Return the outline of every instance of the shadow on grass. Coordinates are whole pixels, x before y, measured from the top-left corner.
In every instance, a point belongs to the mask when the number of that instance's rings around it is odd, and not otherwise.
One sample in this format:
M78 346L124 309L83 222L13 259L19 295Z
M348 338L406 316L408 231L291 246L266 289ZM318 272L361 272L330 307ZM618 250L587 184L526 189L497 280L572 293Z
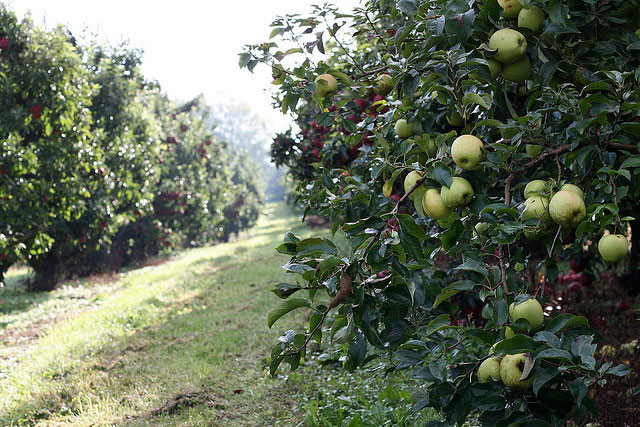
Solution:
M246 270L236 265L229 256L206 258L198 262L214 265L221 270L209 279L197 280L189 286L195 293L177 303L150 296L137 305L137 310L143 311L147 305L167 309L164 319L146 328L126 317L121 318L135 332L110 340L95 358L89 351L85 356L91 360L90 365L69 366L62 372L57 368L46 369L47 385L37 394L13 407L10 413L0 417L0 424L22 423L31 424L52 418L81 416L88 399L99 401L104 396L112 396L125 406L124 410L116 402L108 402L118 407L119 418L110 422L133 425L164 424L188 415L189 411L198 411L203 418L223 423L240 422L257 417L259 413L284 414L295 410L289 400L264 399L264 375L262 362L268 355L268 346L277 336L268 330L265 323L265 312L275 301L268 291L268 284L256 277L267 278L271 273L255 268L255 276L246 277ZM187 399L182 397L193 394L207 399ZM85 396L98 390L101 395ZM219 286L223 282L234 286Z

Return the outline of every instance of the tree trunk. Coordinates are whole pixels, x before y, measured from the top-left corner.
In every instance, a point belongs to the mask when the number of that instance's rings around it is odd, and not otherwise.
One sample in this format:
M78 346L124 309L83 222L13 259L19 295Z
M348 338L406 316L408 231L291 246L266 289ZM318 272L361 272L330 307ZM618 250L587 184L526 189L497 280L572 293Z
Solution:
M63 278L65 271L66 260L59 255L54 247L52 251L45 256L30 260L28 264L33 268L35 275L27 284L27 289L32 292L45 292L52 291Z

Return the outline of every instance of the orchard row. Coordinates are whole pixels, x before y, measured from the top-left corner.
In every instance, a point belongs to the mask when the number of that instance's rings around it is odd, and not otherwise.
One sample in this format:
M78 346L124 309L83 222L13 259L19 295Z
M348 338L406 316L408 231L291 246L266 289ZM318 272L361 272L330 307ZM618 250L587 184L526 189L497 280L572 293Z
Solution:
M35 27L29 20L19 22L14 13L0 5L0 89L3 94L0 110L0 279L12 264L22 262L32 267L36 275L29 284L34 290L51 290L61 279L116 269L137 262L171 248L198 245L227 239L231 234L249 226L257 219L260 196L256 177L248 159L231 151L226 142L216 139L205 102L200 97L183 105L172 104L156 83L145 80L139 71L141 52L126 47L97 44L80 45L72 34L62 27L49 31Z

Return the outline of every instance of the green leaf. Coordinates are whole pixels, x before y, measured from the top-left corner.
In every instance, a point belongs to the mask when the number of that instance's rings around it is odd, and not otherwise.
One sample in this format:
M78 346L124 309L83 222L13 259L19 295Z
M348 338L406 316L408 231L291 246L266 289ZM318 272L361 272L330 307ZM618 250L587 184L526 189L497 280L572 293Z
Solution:
M631 372L632 370L628 366L621 364L618 365L610 368L609 368L606 373L609 374L621 377L625 376Z
M453 174L452 170L450 168L439 162L430 168L428 174L428 178L432 179L442 185L450 188L452 182Z
M298 308L305 307L309 307L309 304L307 300L300 298L293 298L281 302L279 305L271 309L267 314L267 325L269 329L276 321L289 312Z
M433 309L437 308L442 302L454 295L462 291L469 290L473 289L476 284L470 281L459 281L452 284L443 289L434 302Z
M430 335L441 329L447 327L451 327L450 315L443 314L438 316L427 325L426 336Z
M573 357L568 351L556 348L551 348L541 351L536 357L536 359L559 359L563 360L567 362L572 362Z
M497 354L514 354L530 352L536 352L545 346L544 344L537 342L525 335L517 335L512 338L503 340L496 344L494 351Z
M388 198L391 194L393 190L393 185L398 175L403 172L404 168L398 168L393 171L393 172L389 180L387 180L383 186L383 195Z
M485 110L489 110L490 107L482 97L476 93L468 92L470 93L465 93L462 99L463 105L466 106L470 104L474 104L482 106Z
M298 256L304 255L308 255L314 253L335 254L337 253L337 249L331 241L327 239L316 237L305 239L298 243L296 248Z
M486 278L488 277L488 271L483 262L471 257L463 256L463 263L454 269L466 271L472 271L478 273L482 275Z
M399 0L396 6L397 9L402 12L410 16L415 16L418 12L418 7L416 3L416 0Z
M405 214L399 214L397 218L401 226L407 230L410 234L422 241L428 238L425 232L421 227L416 224L415 220L412 216Z
M574 326L589 326L587 319L581 316L577 316L567 313L562 313L552 319L549 323L544 329L549 332L556 333L564 330Z
M547 366L545 367L541 367L537 372L534 378L533 385L533 390L536 395L542 386L557 376L561 371L555 366Z
M585 378L577 378L568 385L570 389L572 394L576 400L577 406L580 407L582 406L582 400L585 396L587 391L587 387L585 383Z

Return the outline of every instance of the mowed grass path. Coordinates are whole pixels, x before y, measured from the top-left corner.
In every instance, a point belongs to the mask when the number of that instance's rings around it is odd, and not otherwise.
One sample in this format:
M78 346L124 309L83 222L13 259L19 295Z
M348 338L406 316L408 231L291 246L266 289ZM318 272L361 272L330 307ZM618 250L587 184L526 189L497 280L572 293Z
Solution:
M269 204L259 222L241 241L182 252L164 264L130 271L108 284L85 283L77 299L85 302L42 326L41 316L61 305L54 302L74 295L73 288L67 287L36 299L36 303L18 313L0 314L6 332L16 323L17 332L29 333L29 328L37 324L39 338L19 348L18 354L0 356L0 425L270 425L275 422L297 424L302 416L296 401L285 389L284 381L267 377L265 364L269 349L284 328L303 321L300 315L282 319L271 332L266 326L265 313L279 300L269 290L275 282L286 278L281 266L288 259L273 250L290 228L302 236L313 234L282 204Z

